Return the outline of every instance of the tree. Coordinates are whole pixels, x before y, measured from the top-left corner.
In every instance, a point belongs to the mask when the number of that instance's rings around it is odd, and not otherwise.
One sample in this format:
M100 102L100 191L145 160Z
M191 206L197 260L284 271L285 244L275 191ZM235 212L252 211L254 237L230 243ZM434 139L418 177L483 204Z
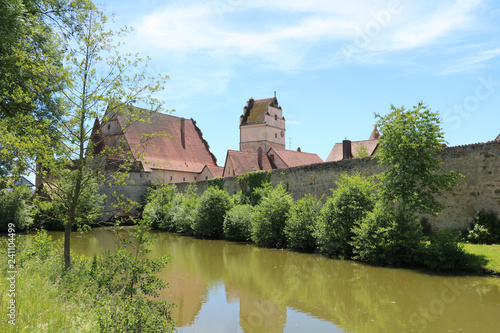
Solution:
M414 212L437 214L444 207L436 198L442 196L444 191L450 191L457 182L461 175L452 171L446 174L436 173L442 169L442 161L435 156L444 149L446 143L443 137L438 113L433 112L420 101L417 105L407 111L403 105L400 109L391 105L391 112L385 116L375 115L378 119L376 126L380 129L382 135L379 142L379 150L377 156L380 165L389 167L381 176L381 185L382 198L390 202L397 202L403 209Z
M36 156L37 148L47 136L57 140L56 127L60 118L59 95L65 79L62 61L63 50L59 33L64 34L73 28L74 3L69 0L49 0L45 1L35 0L1 0L0 5L0 164L0 176L23 174Z
M125 36L129 30L125 29L114 31L106 29L107 18L101 10L91 3L83 3L73 8L75 12L76 27L64 44L66 51L64 61L67 78L62 94L62 114L58 132L62 139L58 142L47 140L46 146L51 148L44 151L39 174L48 185L50 195L56 200L60 201L65 210L64 260L66 269L71 268L70 243L71 228L83 217L78 215L78 207L86 192L95 188L95 181L100 185L109 180L103 166L107 156L112 156L124 162L119 164L118 170L113 174L116 181L124 181L127 169L133 162L133 153L120 145L94 154L94 146L100 142L94 142L91 137L94 119L100 119L104 122L117 114L126 114L128 125L138 121L148 122L150 112L160 110L163 104L152 95L163 89L163 83L169 77L160 75L153 77L147 76L144 69L137 68L145 61L134 54L120 52L115 39ZM132 108L131 103L139 103L147 105L149 110ZM58 185L69 182L68 186Z

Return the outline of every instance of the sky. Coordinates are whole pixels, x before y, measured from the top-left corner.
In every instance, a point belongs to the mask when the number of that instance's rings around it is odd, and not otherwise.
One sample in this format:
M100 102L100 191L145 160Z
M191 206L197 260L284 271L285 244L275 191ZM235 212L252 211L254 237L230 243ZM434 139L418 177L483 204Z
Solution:
M152 58L148 70L153 74L168 74L170 78L159 96L174 116L195 119L218 162L223 167L227 149L239 150L239 119L249 98L259 99L272 97L275 91L286 121L286 149L315 153L325 160L335 143L348 139L354 141L368 139L376 121L374 114L387 115L391 106L411 108L420 101L441 115L445 141L454 146L494 140L500 133L500 2L496 0L415 1L403 0L353 0L349 1L327 0L192 0L112 0L105 3L105 12L114 14L115 26L132 26L135 30L125 38L126 48Z

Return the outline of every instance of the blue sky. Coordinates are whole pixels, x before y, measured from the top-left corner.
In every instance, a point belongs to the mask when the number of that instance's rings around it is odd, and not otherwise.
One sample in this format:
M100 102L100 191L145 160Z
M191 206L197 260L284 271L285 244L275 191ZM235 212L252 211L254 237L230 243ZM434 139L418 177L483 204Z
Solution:
M218 160L219 165L223 166L227 149L239 149L239 117L250 96L256 99L272 97L275 90L287 122L286 147L316 153L325 160L334 144L346 138L354 141L368 139L375 122L374 113L387 114L391 105L411 107L421 101L441 114L445 138L451 146L494 140L500 132L500 4L497 0L421 1L397 0L384 1L290 0L210 0L198 1L114 0L106 2L106 12L115 14L115 24L133 26L135 31L126 38L127 48L153 58L149 68L152 73L168 74L170 78L161 96L167 108L176 110L174 115L195 119Z

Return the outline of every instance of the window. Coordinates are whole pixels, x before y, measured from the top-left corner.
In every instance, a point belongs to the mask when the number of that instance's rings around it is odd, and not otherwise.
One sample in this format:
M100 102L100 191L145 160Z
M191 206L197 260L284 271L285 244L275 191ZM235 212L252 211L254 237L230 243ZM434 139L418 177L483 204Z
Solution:
M208 180L208 176L206 176L206 180Z
M197 179L197 177L194 177L195 182Z
M277 115L275 113L275 119L277 122Z
M186 180L184 176L183 179L184 182Z
M173 176L170 176L170 181L174 180L173 179Z
M277 138L277 133L275 133L275 138Z
M108 126L108 131L110 129L111 125L109 123Z

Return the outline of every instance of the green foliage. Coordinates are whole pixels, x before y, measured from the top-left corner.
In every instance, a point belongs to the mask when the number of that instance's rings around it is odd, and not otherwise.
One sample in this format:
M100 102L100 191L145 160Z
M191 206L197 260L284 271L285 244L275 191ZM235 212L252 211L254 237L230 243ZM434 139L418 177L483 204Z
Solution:
M203 194L200 199L196 208L196 217L193 230L196 236L207 238L221 238L223 231L224 216L231 207L232 202L231 201L228 192L214 187L209 187Z
M247 241L251 240L251 231L252 221L254 220L253 213L254 208L250 205L246 204L236 204L226 213L223 226L223 235L225 239L233 241Z
M186 235L194 235L194 226L196 219L197 208L199 200L199 197L196 192L196 185L190 184L183 195L181 192L176 194L173 200L171 213L172 215L172 221L175 227L176 232L184 233Z
M165 257L150 260L147 256L151 251L147 248L153 241L153 235L149 232L150 224L142 220L137 222L135 228L124 235L123 231L118 230L119 250L115 252L108 251L90 258L75 256L71 270L65 270L61 258L63 250L59 243L54 243L45 231L41 231L19 247L18 275L26 277L18 281L29 281L28 286L35 282L39 290L31 290L23 285L23 292L16 296L16 302L26 294L30 296L23 304L22 311L17 319L21 321L29 315L34 314L23 327L46 327L52 332L174 332L174 320L171 313L172 304L157 300L160 290L167 287L166 283L158 278L157 274L163 269L171 258ZM48 310L39 326L40 308ZM41 292L44 304L37 303ZM1 260L3 273L6 267ZM35 307L34 311L30 308L33 303Z
M173 218L172 211L174 199L177 194L177 188L173 185L166 185L149 192L146 198L146 204L143 213L143 218L150 223L155 228L168 231L175 231L175 226L173 222Z
M174 327L170 310L172 305L165 301L154 300L159 296L159 290L166 288L167 284L156 276L165 266L171 258L162 256L156 259L143 258L152 251L146 247L152 243L154 239L152 234L148 232L151 224L144 220L140 220L135 223L135 230L127 232L136 242L136 243L121 237L123 247L115 252L106 251L101 258L94 256L88 273L97 286L97 295L101 300L103 309L97 321L102 332L155 332L172 331ZM126 247L131 247L131 251L127 251Z
M381 174L382 197L389 202L397 202L410 211L435 214L442 210L443 206L436 198L442 195L443 191L450 191L461 176L453 171L447 174L435 174L442 169L442 161L436 158L436 154L442 150L446 143L443 138L443 133L440 127L440 120L438 114L433 112L421 103L408 110L403 107L399 108L391 106L391 112L385 116L375 115L379 118L376 125L382 133L379 143L379 150L377 156L380 165L388 166L387 170Z
M222 177L214 177L216 178L208 179L208 187L215 187L221 189L221 190L224 189L224 178Z
M368 157L370 156L366 147L362 142L358 147L353 154L353 157L356 158L361 158Z
M483 209L476 212L474 216L473 221L468 231L466 236L466 240L471 243L485 244L500 243L500 220L496 212L492 211L487 211Z
M255 196L257 192L254 190L265 186L265 184L270 183L271 172L265 171L255 171L248 173L244 174L237 177L239 186L242 191L249 197L252 205L257 205L259 198Z
M232 200L234 205L243 205L250 204L250 200L249 196L246 195L240 190L232 196L231 197Z
M31 211L31 215L33 219L34 225L38 228L42 228L46 230L64 230L65 222L64 211L61 206L61 205L56 202L49 200L44 199L40 197L36 197L33 202L33 207Z
M15 187L15 188L0 190L0 232L6 233L10 223L14 223L16 232L24 231L32 226L32 219L29 214L30 208L26 202L30 195L31 194L29 190L23 187Z
M284 228L286 223L286 218L291 207L293 199L287 192L281 183L271 190L266 195L262 197L259 203L255 208L255 213L252 225L252 239L257 245L266 247L281 248L286 246L286 240L284 232Z
M294 202L289 210L284 230L288 248L303 250L313 250L316 246L316 241L313 235L322 206L321 200L319 200L315 197L307 193L304 198Z
M422 248L423 253L419 257L419 263L428 268L434 270L463 270L466 266L467 258L463 247L458 244L459 233L448 230L441 231L431 236L429 244Z
M329 254L340 254L346 257L350 257L352 250L351 242L353 235L352 229L373 209L375 203L373 191L374 185L372 181L359 175L350 176L343 174L336 183L337 187L332 193L332 197L328 198L321 212L320 218L315 235L318 246L321 252Z
M422 246L423 234L415 216L405 210L396 208L378 202L373 211L367 214L360 224L353 228L354 235L351 244L353 247L354 259L385 264L404 264L411 265L418 262L418 255Z

